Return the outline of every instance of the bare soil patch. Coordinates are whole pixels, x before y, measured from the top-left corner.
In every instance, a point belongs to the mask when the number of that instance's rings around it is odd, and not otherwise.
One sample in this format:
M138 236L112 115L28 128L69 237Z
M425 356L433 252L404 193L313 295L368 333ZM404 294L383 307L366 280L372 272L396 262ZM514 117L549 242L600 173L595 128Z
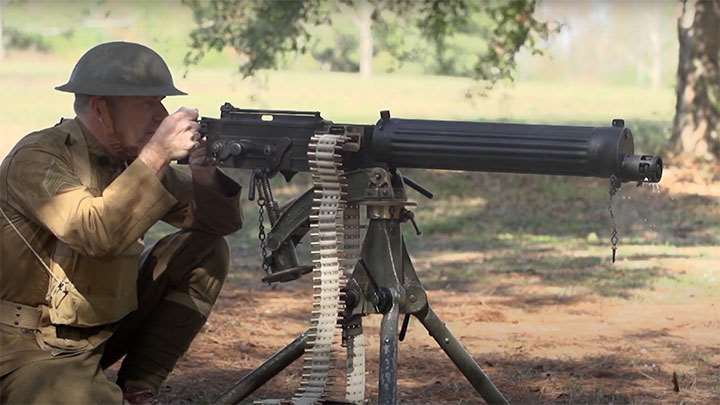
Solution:
M434 308L512 403L570 404L581 403L719 403L720 397L720 301L702 285L663 287L659 281L653 288L634 289L628 297L604 296L583 288L567 289L532 282L534 275L514 278L515 288L485 288L480 292L439 289L430 291L429 298ZM310 309L309 282L272 289L248 278L237 276L227 285L208 324L163 388L159 401L163 403L208 403L215 399L235 381L259 365L262 361L288 343L306 328ZM454 404L483 402L417 321L412 321L405 341L401 343L399 380L402 404ZM677 277L704 276L710 265L720 263L717 249L709 248L685 248L682 265L672 258L660 259L657 265ZM251 399L290 398L300 379L299 361L256 392ZM373 404L377 391L377 342L379 317L368 317L364 323L368 340L368 396ZM673 373L677 373L680 391L673 391ZM417 259L418 266L429 265L430 259ZM254 258L249 257L242 261L249 265ZM447 260L447 256L440 254L438 260ZM468 252L468 260L476 259Z

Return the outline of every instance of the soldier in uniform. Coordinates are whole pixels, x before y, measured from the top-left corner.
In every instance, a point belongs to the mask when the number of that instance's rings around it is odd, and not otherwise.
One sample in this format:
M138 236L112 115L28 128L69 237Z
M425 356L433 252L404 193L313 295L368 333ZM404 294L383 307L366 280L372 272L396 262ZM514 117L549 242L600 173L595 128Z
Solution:
M175 88L169 69L161 57L146 46L124 42L110 42L91 48L77 63L68 82L56 89L75 94L75 119L62 119L56 126L26 135L8 154L0 168L0 403L83 404L142 403L150 401L207 319L225 279L229 264L229 248L223 237L241 228L240 186L205 160L205 146L198 131L197 110L182 108L169 116L161 101L166 96L186 94ZM144 250L143 235L159 219L181 229ZM116 384L108 380L102 370L123 358ZM190 175L168 165L171 160L190 157Z

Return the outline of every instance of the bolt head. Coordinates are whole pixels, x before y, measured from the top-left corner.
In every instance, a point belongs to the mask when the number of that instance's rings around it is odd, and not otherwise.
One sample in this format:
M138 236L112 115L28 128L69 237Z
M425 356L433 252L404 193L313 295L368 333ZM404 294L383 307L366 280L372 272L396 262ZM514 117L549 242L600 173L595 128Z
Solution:
M219 153L223 148L223 144L220 142L214 142L211 147L211 151L214 153Z

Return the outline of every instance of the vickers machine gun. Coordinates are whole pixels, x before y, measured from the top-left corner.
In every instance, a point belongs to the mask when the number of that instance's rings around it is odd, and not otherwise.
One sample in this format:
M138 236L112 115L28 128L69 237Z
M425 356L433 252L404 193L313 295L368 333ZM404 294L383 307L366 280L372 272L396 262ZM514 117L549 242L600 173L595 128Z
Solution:
M227 391L217 402L238 403L305 353L302 382L292 401L296 403L339 402L330 398L340 394L329 387L329 371L338 367L331 351L338 327L343 346L347 348L347 386L341 403L363 403L365 385L365 360L362 316L381 313L378 404L397 404L397 368L398 342L404 339L410 315L415 316L487 403L508 403L495 386L433 311L408 254L400 226L409 220L418 231L404 185L431 199L432 193L400 173L400 169L416 168L601 177L611 180L611 192L623 182L658 182L662 175L662 160L655 156L634 154L633 136L622 120L613 120L610 127L565 126L398 119L383 111L376 125L339 124L324 120L317 112L236 109L227 102L221 109L221 118L201 118L201 131L208 140L209 157L222 166L253 170L248 198L257 200L262 216L266 215L272 227L267 234L260 232L266 283L286 282L313 271L314 300L310 328ZM289 182L297 172L312 172L313 187L280 209L271 191L269 178L281 173ZM299 264L294 246L309 232L314 266ZM361 207L367 210L362 221Z

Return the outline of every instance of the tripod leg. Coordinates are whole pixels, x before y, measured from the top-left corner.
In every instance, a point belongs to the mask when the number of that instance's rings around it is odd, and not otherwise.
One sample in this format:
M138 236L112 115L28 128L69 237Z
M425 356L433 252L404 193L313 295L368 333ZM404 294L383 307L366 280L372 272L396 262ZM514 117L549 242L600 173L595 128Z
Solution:
M307 338L307 332L298 337L283 349L273 355L257 368L243 378L216 400L216 404L237 404L279 373L304 354Z
M382 405L392 405L397 404L397 371L398 349L398 337L399 307L395 293L393 293L392 305L389 310L384 315L381 323L380 342L379 386L378 404Z
M424 310L414 314L421 322L429 333L477 391L488 404L508 404L508 402L488 377L456 338L452 334L443 322L441 321L428 304Z

